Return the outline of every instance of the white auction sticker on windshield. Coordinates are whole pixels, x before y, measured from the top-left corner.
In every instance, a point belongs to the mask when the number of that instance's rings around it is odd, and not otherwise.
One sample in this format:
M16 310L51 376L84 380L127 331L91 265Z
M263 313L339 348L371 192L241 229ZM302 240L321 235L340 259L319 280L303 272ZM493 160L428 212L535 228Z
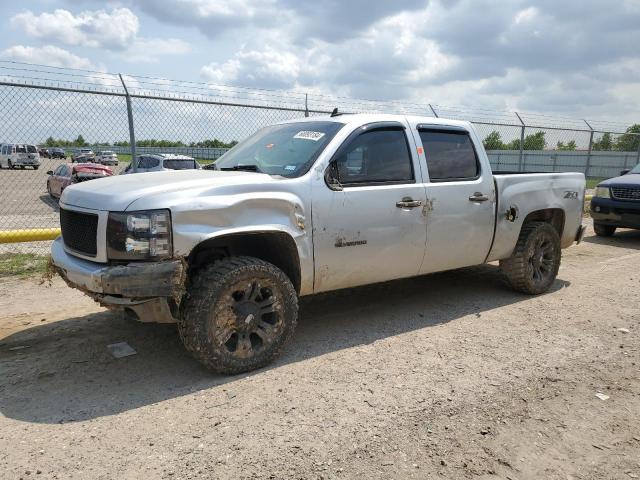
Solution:
M308 131L300 131L292 138L300 139L304 139L308 140L317 141L321 139L321 138L326 134L322 132Z

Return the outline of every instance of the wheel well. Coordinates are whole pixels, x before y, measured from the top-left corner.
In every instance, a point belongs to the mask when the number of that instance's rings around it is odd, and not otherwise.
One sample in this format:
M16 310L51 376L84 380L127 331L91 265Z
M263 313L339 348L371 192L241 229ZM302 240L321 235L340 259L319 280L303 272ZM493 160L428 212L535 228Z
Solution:
M561 238L564 228L565 218L565 214L562 209L554 208L549 209L544 209L535 211L528 214L524 220L523 225L533 221L542 221L551 224L556 230Z
M290 279L299 294L301 279L299 256L295 242L291 236L282 232L253 232L247 233L230 234L204 241L194 248L188 258L189 268L189 275L202 266L229 256L252 256L269 262L281 269Z

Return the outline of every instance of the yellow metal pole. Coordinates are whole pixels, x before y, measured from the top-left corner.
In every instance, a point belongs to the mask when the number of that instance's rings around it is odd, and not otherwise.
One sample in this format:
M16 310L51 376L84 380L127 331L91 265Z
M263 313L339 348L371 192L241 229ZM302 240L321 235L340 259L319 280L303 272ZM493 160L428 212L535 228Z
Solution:
M40 229L32 229L10 230L0 231L0 244L41 241L54 240L61 234L60 228L42 228Z

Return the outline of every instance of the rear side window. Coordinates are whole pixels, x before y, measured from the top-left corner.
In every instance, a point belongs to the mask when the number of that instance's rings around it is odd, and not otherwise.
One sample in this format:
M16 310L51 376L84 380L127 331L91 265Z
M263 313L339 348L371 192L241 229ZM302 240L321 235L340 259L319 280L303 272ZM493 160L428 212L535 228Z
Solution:
M338 171L339 180L343 185L355 184L404 183L413 183L414 177L411 158L405 134L403 129L380 129L362 133L352 141L336 160Z
M195 160L189 159L164 159L164 168L176 170L192 169L196 169Z
M420 130L419 134L423 145L430 181L435 182L459 180L471 180L479 177L479 163L471 140L466 132L429 130Z

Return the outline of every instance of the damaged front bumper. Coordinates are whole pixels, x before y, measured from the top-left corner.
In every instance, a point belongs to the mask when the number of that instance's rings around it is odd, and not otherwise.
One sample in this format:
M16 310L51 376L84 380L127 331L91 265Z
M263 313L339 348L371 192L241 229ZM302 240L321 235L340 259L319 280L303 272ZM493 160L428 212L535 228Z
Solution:
M79 289L106 307L113 309L127 310L134 313L142 321L169 323L176 321L171 306L177 306L184 292L186 268L183 260L170 260L159 262L134 262L124 265L107 265L84 260L66 253L61 236L52 245L52 263L59 274L71 287Z

